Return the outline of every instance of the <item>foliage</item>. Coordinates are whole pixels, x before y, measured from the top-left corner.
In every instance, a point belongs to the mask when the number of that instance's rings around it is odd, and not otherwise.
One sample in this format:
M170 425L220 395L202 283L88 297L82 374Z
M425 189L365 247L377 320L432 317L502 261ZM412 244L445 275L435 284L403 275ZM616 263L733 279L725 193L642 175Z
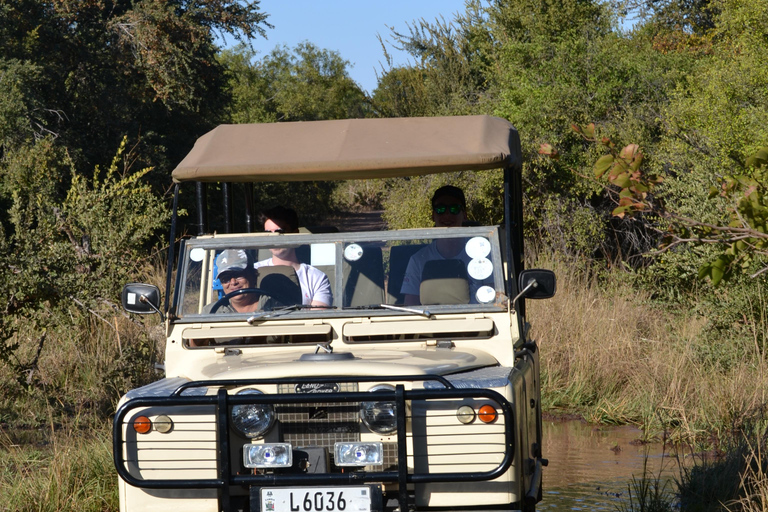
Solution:
M395 48L404 50L416 59L417 65L394 67L385 42L380 38L388 68L383 72L373 96L373 108L379 117L405 117L447 115L461 115L482 113L491 93L491 75L495 72L492 53L493 34L487 30L487 16L478 1L468 1L465 13L457 15L451 23L441 18L432 23L421 18L408 25L408 34L392 31L392 44Z
M699 278L709 277L715 286L724 278L730 278L736 269L747 272L768 255L768 148L762 148L745 162L743 173L722 176L720 187L710 187L709 197L723 199L728 203L729 222L721 224L705 222L680 215L654 196L663 180L661 176L645 172L641 167L643 155L638 144L630 144L619 150L611 139L603 137L599 143L610 151L598 159L594 165L595 178L604 179L607 192L615 196L617 205L611 213L620 218L629 215L646 222L654 229L665 235L661 242L662 251L671 250L682 244L711 244L720 247L715 259L702 265L699 271ZM597 142L594 123L583 127L573 126L575 131L591 142ZM558 153L549 145L542 145L540 152L556 159ZM756 276L768 270L767 262L751 276ZM654 224L654 219L664 219L662 228Z
M258 9L259 1L243 3L239 0L118 0L114 1L48 0L1 0L0 5L0 98L13 100L13 119L1 131L0 148L10 150L21 135L26 139L54 134L56 146L66 147L76 165L89 168L110 158L110 154L125 134L142 141L141 164L159 166L164 176L170 163L178 161L197 136L218 120L227 100L223 70L215 58L214 32L226 32L241 40L263 34L267 16ZM11 113L0 105L1 116Z
M450 184L463 189L467 202L467 214L470 220L489 225L500 224L503 220L502 195L502 176L500 171L474 172L462 172L446 173L391 180L389 192L383 203L385 210L383 215L390 229L398 229L433 226L430 200L434 191L444 185Z
M671 481L661 476L661 466L657 475L652 475L648 469L648 454L646 453L643 460L643 471L639 478L633 475L631 482L627 486L629 500L625 503L623 502L617 507L620 512L671 512L675 509L673 505L673 494L671 488Z
M107 433L101 430L92 437L72 435L55 435L51 444L43 447L21 446L6 438L0 439L0 501L4 510L33 510L41 512L56 511L100 512L119 509L118 493L111 454L111 442Z
M333 208L342 211L353 211L358 209L381 210L383 206L382 202L388 190L388 185L391 180L383 179L372 179L368 180L350 180L341 182L334 190L332 196Z
M350 77L348 71L349 62L342 59L337 52L321 49L306 41L291 51L284 47L277 47L269 55L257 60L256 54L243 45L222 52L218 59L228 71L233 100L228 110L229 121L236 123L256 123L359 118L367 115L369 108L367 96ZM294 207L298 212L303 225L309 225L317 222L332 209L334 202L332 195L338 183L303 182L299 183L262 183L254 185L255 203L262 209L278 204Z
M693 463L680 463L680 478L678 483L681 505L685 510L704 511L726 510L747 512L764 510L768 500L768 483L766 476L768 465L765 455L767 437L765 413L764 409L751 416L747 424L731 435L719 448L720 457L714 456L710 453L692 454Z
M654 302L651 291L641 289L620 270L589 272L560 256L528 262L533 266L553 269L558 276L558 293L550 300L529 302L526 307L532 335L540 347L542 370L542 404L545 410L576 412L591 421L638 424L649 438L664 431L676 439L705 442L726 437L749 422L753 412L764 404L768 380L768 365L765 357L768 339L766 317L765 282L754 283L756 290L718 288L719 298L697 310ZM726 325L715 333L709 318L721 307L733 308L733 301L726 294L742 292L741 317L734 314ZM755 303L748 302L752 297L763 297Z
M565 240L557 233L569 233L568 246L586 258L605 256L614 263L635 257L650 246L647 233L637 232L629 224L610 222L611 203L605 201L594 181L570 172L576 168L582 176L597 153L569 128L571 123L593 119L639 138L639 142L651 141L658 130L656 118L669 93L692 66L693 56L675 53L661 54L653 48L653 35L640 32L630 38L615 30L613 13L606 3L571 0L544 2L533 0L525 2L468 2L467 11L450 24L441 21L431 24L421 20L411 27L410 34L393 34L397 46L407 49L417 62L414 66L391 69L383 75L374 96L374 109L384 115L434 115L488 113L508 119L518 128L522 148L527 237L540 243L542 250L549 241L561 248ZM555 144L563 157L558 161L539 157L537 150L542 142ZM399 205L401 199L394 195L408 192L407 186L391 189L388 205ZM579 228L572 229L568 208L576 208Z
M132 172L133 155L124 140L110 166L103 172L98 168L84 176L50 138L46 138L28 148L23 147L7 155L7 168L3 180L6 186L6 200L10 203L8 229L0 250L0 292L4 314L0 322L0 361L15 375L19 388L7 390L6 397L11 398L23 388L32 389L45 384L39 369L54 344L62 341L57 331L64 326L77 327L84 315L112 326L104 317L112 317L119 292L123 285L147 269L146 251L157 230L164 227L170 217L166 207L143 180L151 169Z
M365 115L368 107L366 95L349 76L347 69L349 62L342 59L337 52L323 50L308 42L303 42L291 51L284 47L277 47L270 54L259 60L254 60L256 54L243 45L222 52L220 60L229 72L233 98L230 110L231 121L235 123L247 123L359 118Z

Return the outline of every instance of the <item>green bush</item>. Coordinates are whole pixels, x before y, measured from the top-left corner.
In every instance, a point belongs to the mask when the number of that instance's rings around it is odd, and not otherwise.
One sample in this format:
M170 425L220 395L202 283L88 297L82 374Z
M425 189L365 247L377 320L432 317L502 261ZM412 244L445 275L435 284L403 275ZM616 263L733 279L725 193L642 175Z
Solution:
M0 386L5 392L0 400L0 415L8 419L20 419L33 425L48 420L38 415L46 409L35 409L55 395L54 410L57 422L86 411L106 412L119 395L114 387L105 386L109 375L120 369L130 351L147 344L141 332L133 329L120 341L117 308L121 286L152 270L152 263L146 255L158 229L165 227L169 217L168 209L142 180L152 169L130 172L131 156L124 141L110 166L104 172L98 168L86 178L49 139L44 139L32 145L22 147L6 156L6 171L2 181L4 197L10 204L7 234L0 243L0 295L7 298L0 324ZM147 365L152 358L134 355L132 364ZM132 383L143 380L133 374Z

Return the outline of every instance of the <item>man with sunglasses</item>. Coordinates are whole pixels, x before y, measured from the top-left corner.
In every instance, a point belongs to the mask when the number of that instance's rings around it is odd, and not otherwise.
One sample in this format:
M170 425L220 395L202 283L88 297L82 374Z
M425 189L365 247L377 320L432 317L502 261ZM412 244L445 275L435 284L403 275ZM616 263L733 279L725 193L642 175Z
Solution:
M256 272L253 267L252 261L244 250L226 249L217 256L215 261L217 272L216 278L220 281L224 295L242 289L252 288L256 286ZM254 312L258 310L260 295L253 293L242 293L230 297L229 301L220 305L214 313L218 314L230 314ZM247 338L232 338L215 340L211 339L189 339L189 347L200 347L225 344L244 344L249 342ZM213 306L219 301L215 300L203 307L202 314L210 314Z
M244 250L228 249L221 252L216 258L217 278L220 282L225 295L241 289L254 288L256 284L256 273L250 260ZM229 302L220 306L215 313L221 314L254 312L258 310L260 295L252 293L243 293L230 297ZM205 306L203 313L208 313L216 301Z
M409 261L405 273L401 290L406 305L421 305L420 290L423 269L427 262L437 260L459 260L468 265L471 259L464 250L466 240L462 238L453 238L449 239L437 239L414 254ZM435 227L461 227L468 220L466 212L466 200L462 189L450 185L446 185L436 190L432 197L432 217ZM474 302L474 292L482 283L470 282L470 296Z
M284 246L271 249L272 257L258 262L253 266L256 268L275 265L288 265L295 269L301 289L303 304L321 307L330 307L333 301L330 283L325 273L314 267L300 262L294 246ZM275 233L298 233L298 216L294 210L280 206L276 206L261 212L259 219L263 224L265 231Z

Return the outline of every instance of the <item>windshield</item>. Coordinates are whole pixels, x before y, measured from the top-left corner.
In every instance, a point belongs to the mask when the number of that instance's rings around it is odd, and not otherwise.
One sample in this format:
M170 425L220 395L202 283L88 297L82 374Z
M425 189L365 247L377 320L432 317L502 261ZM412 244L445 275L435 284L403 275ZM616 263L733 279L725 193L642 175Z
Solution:
M363 310L385 314L401 314L408 312L507 308L498 227L463 227L356 233L216 235L188 240L182 249L174 308L178 321L221 321L242 317L357 315Z

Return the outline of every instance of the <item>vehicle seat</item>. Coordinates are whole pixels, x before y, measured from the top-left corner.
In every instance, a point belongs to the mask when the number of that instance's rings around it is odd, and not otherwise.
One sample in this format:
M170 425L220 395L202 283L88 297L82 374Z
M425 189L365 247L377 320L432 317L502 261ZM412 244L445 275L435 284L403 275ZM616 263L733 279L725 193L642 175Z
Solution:
M404 297L401 291L404 275L411 257L422 248L425 247L425 244L413 244L411 245L399 245L391 247L389 263L389 273L386 292L387 304L404 304Z
M434 260L426 262L422 274L422 280L420 286L420 304L440 305L445 304L468 304L470 300L469 282L465 263L460 260Z
M257 268L257 278L256 287L262 289L268 293L270 297L266 297L267 301L271 296L272 307L298 304L302 304L302 295L298 277L295 270L291 267L286 265L275 265L273 266L265 266Z

